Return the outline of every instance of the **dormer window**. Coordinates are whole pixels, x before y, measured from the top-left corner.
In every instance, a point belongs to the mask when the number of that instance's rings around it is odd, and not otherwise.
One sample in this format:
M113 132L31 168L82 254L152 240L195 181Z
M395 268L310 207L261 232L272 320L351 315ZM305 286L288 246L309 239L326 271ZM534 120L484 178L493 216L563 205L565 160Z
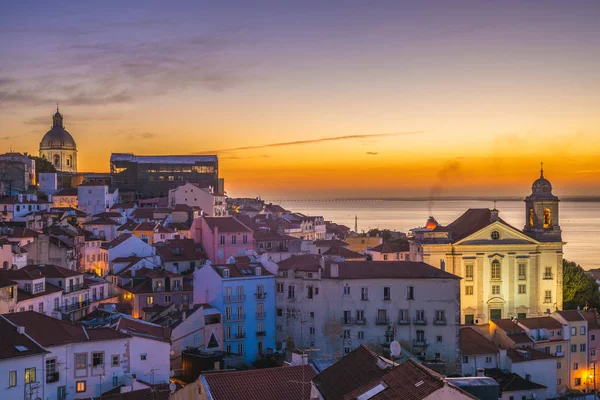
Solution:
M255 275L260 276L262 274L262 270L261 267L256 267L255 270Z
M224 268L222 272L223 278L229 278L230 276L230 272L228 268Z

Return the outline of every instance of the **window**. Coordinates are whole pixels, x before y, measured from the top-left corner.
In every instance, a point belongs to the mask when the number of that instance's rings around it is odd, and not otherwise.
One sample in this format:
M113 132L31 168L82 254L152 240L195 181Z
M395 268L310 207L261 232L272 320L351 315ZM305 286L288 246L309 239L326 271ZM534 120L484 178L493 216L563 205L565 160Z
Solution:
M581 326L580 329L580 335L585 335L586 331L586 330L585 326Z
M587 344L583 343L581 344L580 345L580 352L585 352L586 350L586 345Z
M146 302L148 305L152 305L153 303L153 296L149 296L146 298Z
M468 364L469 362L469 357L467 356L463 356L463 362L464 364Z
M557 378L557 386L559 386L563 383L562 382L561 378Z
M580 386L581 384L581 378L575 378L574 381L574 386Z
M350 353L351 352L351 348L349 347L344 347L344 354L346 355Z
M471 285L467 286L465 286L465 295L473 295L474 291L473 286Z
M571 330L571 334L572 336L576 336L577 335L577 331L576 327L572 327Z
M356 310L356 319L357 323L359 323L365 320L364 314L364 310Z
M104 353L100 352L93 352L92 355L92 366L95 367L102 366L104 363Z
M364 339L364 333L363 331L359 331L358 333L357 331L357 338L360 339Z
M344 330L343 333L343 338L346 339L350 339L351 337L351 331L349 330Z
M486 356L485 363L487 364L491 364L492 362L492 357L490 356Z
M288 298L291 299L295 298L295 286L291 285L289 285L288 288Z
M25 379L25 383L35 383L36 381L36 368L34 367L32 368L25 368L25 373L24 377Z
M391 300L391 288L389 287L384 287L383 290L383 300Z
M518 293L521 294L526 294L526 285L522 284L521 284L519 285L518 286Z
M44 282L40 282L42 283L38 283L34 284L34 293L44 292Z
M220 235L220 243L221 245L225 245L225 237L224 235Z
M561 369L562 367L562 363L561 362L557 362L557 366L556 367L557 369Z
M248 237L247 235L243 235L242 240L243 238L243 244L247 244L248 242Z
M590 336L590 340L593 341L595 341L595 334L591 334Z
M492 295L500 295L500 285L492 285Z
M9 374L9 387L13 387L17 386L17 371L10 371Z
M315 327L309 327L309 334L311 335L315 335L316 331Z
M277 283L276 285L276 289L277 293L284 293L284 284L282 283Z
M223 278L229 278L230 274L229 276L229 270L228 268L224 268L222 272L223 276Z
M80 354L75 354L75 369L78 370L84 370L84 372L87 368L87 354L85 353L78 353Z
M473 264L468 264L466 265L465 266L465 279L468 281L472 281L473 279Z
M57 400L65 400L66 398L66 386L61 386L57 388Z
M364 301L368 300L368 288L366 287L362 287L361 290L361 300L365 300Z
M32 287L30 283L25 283L24 288L26 292L30 292L31 294L31 289Z
M239 343L237 346L237 354L239 355L243 355L244 353L244 347L243 343Z
M42 302L41 301L38 305L38 312L40 313L44 313L44 303Z
M276 316L280 316L279 317L283 316L283 309L281 308L277 308L276 312Z
M86 392L86 381L77 381L76 384L76 392L79 393Z
M591 349L590 351L590 355L593 356L597 355L596 354L596 349Z
M499 261L495 260L494 260L491 265L491 279L494 280L501 280L501 266Z
M120 356L118 355L112 355L111 358L111 366L114 367L118 367L120 364Z
M436 310L435 313L435 322L439 324L442 323L443 323L446 321L445 314L445 310Z
M343 294L346 295L350 295L350 288L349 286L345 286L343 289Z
M526 278L526 264L522 263L520 263L519 265L518 263L518 268L519 280L525 280Z
M577 362L573 364L573 370L578 370L578 363Z
M147 359L147 355L146 353L142 353L140 356L140 360L142 361L146 361Z
M171 301L171 295L169 294L165 294L165 303L170 303Z
M307 289L307 298L309 299L313 299L313 296L314 290L313 286L308 286Z
M264 343L261 341L259 341L258 344L258 353L261 354L264 352Z
M500 233L497 231L493 231L491 234L492 241L493 240L499 240L500 238Z
M237 236L236 235L232 235L231 238L231 244L234 245L235 245L237 240Z
M408 286L407 289L407 300L414 300L414 287L412 286Z
M577 352L577 346L576 344L572 344L571 347L571 352L573 353Z
M552 301L552 296L551 291L545 291L544 303L551 303Z
M314 318L315 317L315 313L311 311L310 313L309 311L309 316L310 318Z
M544 279L546 280L550 280L553 279L552 271L552 267L545 267Z

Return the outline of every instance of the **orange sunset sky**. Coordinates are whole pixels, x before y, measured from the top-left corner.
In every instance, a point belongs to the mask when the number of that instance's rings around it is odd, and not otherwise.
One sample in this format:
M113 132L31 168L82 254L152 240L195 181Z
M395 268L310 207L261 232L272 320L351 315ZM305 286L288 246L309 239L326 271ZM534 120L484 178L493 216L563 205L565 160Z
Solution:
M38 2L0 5L0 149L36 153L41 138L49 128L57 100L65 117L65 128L76 138L81 171L108 171L110 152L130 152L140 154L218 154L228 195L280 198L446 196L522 196L538 175L540 161L559 195L600 195L600 5L597 1L497 2L446 1L402 2L349 2L345 7L308 1L292 6L266 1L249 10L239 6L198 2L173 7L163 2L144 2L136 13L124 13L117 3L52 5Z

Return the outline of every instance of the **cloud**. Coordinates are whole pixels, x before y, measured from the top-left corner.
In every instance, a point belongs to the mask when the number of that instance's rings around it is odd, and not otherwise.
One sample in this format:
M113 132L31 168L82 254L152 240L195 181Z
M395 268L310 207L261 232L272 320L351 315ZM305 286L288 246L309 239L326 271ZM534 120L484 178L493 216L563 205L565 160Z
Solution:
M3 136L5 137L0 137L0 140L4 141L5 140L10 140L15 139L18 137L16 136Z
M228 156L220 157L220 160L240 160L249 159L266 158L270 158L270 156L268 155L258 155L254 156L253 155L249 156Z
M368 155L376 155L380 154L377 152L373 152L369 151L365 153Z
M590 170L583 170L575 171L575 173L580 174L589 174L600 173L600 169L594 169Z
M391 137L403 135L407 135L424 133L424 131L408 131L406 132L389 133L379 134L366 134L348 135L305 140L285 142L280 142L258 145L212 150L208 150L197 154L220 153L244 150L250 150L267 148L284 147L328 142L369 138L376 138Z

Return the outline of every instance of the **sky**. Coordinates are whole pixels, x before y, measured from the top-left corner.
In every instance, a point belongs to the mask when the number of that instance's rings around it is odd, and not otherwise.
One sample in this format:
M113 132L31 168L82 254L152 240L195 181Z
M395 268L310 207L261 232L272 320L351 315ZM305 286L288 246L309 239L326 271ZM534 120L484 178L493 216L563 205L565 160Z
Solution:
M0 151L37 152L40 139L50 127L57 101L78 147L78 168L83 171L108 171L111 151L141 154L217 154L228 195L279 198L458 196L524 196L538 175L541 162L558 195L598 195L600 191L600 1L542 1L253 1L150 1L54 2L25 0L0 4Z

